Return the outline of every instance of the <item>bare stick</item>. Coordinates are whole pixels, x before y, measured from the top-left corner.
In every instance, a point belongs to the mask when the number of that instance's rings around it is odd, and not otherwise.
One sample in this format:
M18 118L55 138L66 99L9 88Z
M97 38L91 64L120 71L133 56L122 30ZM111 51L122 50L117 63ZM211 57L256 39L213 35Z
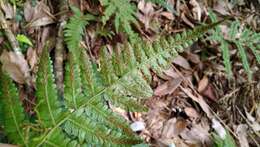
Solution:
M4 31L4 33L10 43L12 48L13 48L14 52L18 54L22 54L21 50L15 36L12 32L8 25L6 19L5 21L5 17L1 9L0 11L0 22L1 26Z
M63 65L64 55L63 57L64 51L64 39L63 30L66 23L67 16L66 14L62 14L59 19L59 27L57 37L57 41L55 49L55 63L54 68L55 66L56 82L59 96L62 96L64 90L63 85L64 76L63 75ZM59 1L60 11L63 12L68 10L68 7L67 0L61 0Z

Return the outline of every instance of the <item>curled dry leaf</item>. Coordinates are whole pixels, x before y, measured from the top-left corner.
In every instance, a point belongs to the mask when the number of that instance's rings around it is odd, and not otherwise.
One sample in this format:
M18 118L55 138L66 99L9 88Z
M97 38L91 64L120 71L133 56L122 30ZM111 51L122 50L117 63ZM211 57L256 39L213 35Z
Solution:
M161 96L173 93L180 85L183 80L182 78L175 78L177 79L173 79L164 83L161 85L160 85L155 89L154 94L158 96Z
M36 27L43 26L54 23L54 16L51 15L49 7L42 2L38 2L36 6L34 7L27 3L25 4L25 8L29 8L27 9L28 10L24 9L25 17L26 21L29 22L29 27Z
M191 69L189 62L183 57L179 55L179 56L176 57L173 61L173 63L182 67L185 69L189 70L190 69Z
M141 13L138 13L137 16L140 21L144 24L146 30L150 28L150 23L152 20L154 14L154 10L153 6L151 2L145 2L145 0L141 0L138 4L138 8Z
M194 18L200 22L201 20L202 10L199 4L196 0L190 0L190 2L189 2L193 7L192 11Z
M203 79L199 81L198 88L198 92L200 92L200 93L205 90L208 85L209 81L207 77L208 76L205 76L202 78Z
M181 118L173 118L169 120L168 120L164 126L162 132L162 137L165 138L172 138L177 136L185 129L188 124L186 120Z
M236 135L237 134L240 146L243 147L249 147L249 144L247 138L247 134L248 128L246 124L241 124L239 125L238 125L235 131Z
M33 69L35 66L37 62L38 57L37 56L36 50L34 50L34 49L30 47L27 51L27 60L29 64L31 69Z
M11 77L12 79L18 83L22 84L26 83L30 76L29 72L29 68L27 63L23 55L21 54L17 54L14 52L10 52L4 51L1 56L0 58L0 62L1 60L3 70L7 72Z
M188 117L189 116L191 118L195 118L195 119L199 117L199 116L198 112L193 108L191 107L187 107L183 109L185 110L184 111Z

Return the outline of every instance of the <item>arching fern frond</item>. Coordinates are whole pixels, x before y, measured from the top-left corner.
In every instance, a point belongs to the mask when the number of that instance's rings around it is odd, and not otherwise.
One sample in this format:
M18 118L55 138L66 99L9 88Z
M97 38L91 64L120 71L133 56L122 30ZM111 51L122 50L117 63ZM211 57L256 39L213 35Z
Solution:
M80 51L77 50L79 47L81 39L82 41L82 36L84 33L85 27L89 22L89 21L94 19L94 17L93 16L89 14L85 15L81 13L81 11L77 8L73 6L71 6L71 10L72 10L74 14L69 20L65 27L64 34L65 37L64 38L68 48L70 52L74 55L75 59L77 59L78 60L80 55Z
M37 97L36 109L37 113L37 121L31 123L39 128L30 135L30 146L40 147L43 146L67 146L71 147L78 146L130 146L143 142L129 128L128 123L117 114L111 111L107 103L133 111L142 111L146 109L136 101L140 99L150 97L154 94L150 86L151 70L160 75L166 69L173 59L177 56L178 52L182 52L184 48L189 46L207 31L219 24L219 22L209 25L199 27L193 30L183 32L183 33L174 37L170 36L158 38L155 42L146 42L142 40L135 44L127 44L119 46L119 50L110 52L106 47L101 48L100 60L99 64L90 60L88 54L80 47L76 48L79 52L79 59L83 62L76 62L75 57L70 57L67 66L65 82L65 103L57 97L57 93L55 89L51 63L47 46L44 50L41 57L36 81ZM74 56L71 51L71 56ZM23 145L25 143L19 142Z
M113 16L115 16L114 20L115 28L117 33L121 30L128 34L131 37L135 36L135 35L131 27L131 24L137 23L135 16L136 9L134 5L131 4L129 0L100 0L101 4L105 7L104 16L103 14L102 20L103 24L107 24L105 23Z
M239 57L241 58L242 64L246 73L247 73L249 79L251 80L252 78L252 72L250 68L250 65L247 58L248 53L247 49L251 50L255 57L256 57L256 61L260 64L260 45L259 47L260 39L260 33L257 33L247 28L245 28L241 27L241 23L237 20L232 22L231 22L227 37L225 38L221 31L220 27L216 27L216 28L213 32L212 36L209 37L209 39L219 42L222 53L223 58L226 71L229 77L231 78L232 73L229 49L230 44L234 44L236 47L238 51ZM217 18L215 14L211 11L209 11L209 15L212 21L215 22L217 21Z
M25 130L24 132L23 127L23 126L26 121L25 114L20 100L19 99L18 93L16 88L10 77L3 72L0 65L0 102L2 106L1 112L3 113L0 116L1 124L5 127L3 128L8 138L12 141L17 144L22 145L27 147L28 145L28 140L26 140Z

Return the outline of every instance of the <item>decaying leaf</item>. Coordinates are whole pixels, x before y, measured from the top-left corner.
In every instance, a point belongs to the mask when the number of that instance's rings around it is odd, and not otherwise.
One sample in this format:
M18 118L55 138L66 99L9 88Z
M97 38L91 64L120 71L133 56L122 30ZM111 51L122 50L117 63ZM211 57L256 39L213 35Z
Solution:
M183 80L183 79L179 77L180 78L173 79L166 82L161 85L160 85L155 89L154 93L155 95L160 96L173 93L179 86Z
M173 63L182 67L185 69L189 69L187 70L191 69L190 65L187 60L183 57L181 56L177 56L173 61Z
M27 63L23 55L22 54L18 54L14 52L10 52L4 51L1 56L0 59L0 60L3 65L2 67L4 71L5 71L10 75L12 79L18 83L22 84L26 83L30 76L29 72L29 68Z
M205 75L202 79L202 80L199 81L198 88L198 92L200 92L200 93L205 90L208 85L209 81L207 77Z

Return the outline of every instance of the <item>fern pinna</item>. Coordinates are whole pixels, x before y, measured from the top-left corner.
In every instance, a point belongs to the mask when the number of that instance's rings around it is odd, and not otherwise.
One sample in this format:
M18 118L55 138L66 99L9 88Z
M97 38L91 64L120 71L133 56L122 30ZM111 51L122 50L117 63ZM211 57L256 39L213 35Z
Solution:
M36 117L29 120L23 112L23 108L17 94L15 86L7 75L1 72L0 100L4 105L4 112L0 119L6 134L12 143L30 147L56 147L97 146L130 146L144 142L129 129L127 122L109 109L107 102L108 101L114 105L132 111L143 111L146 109L135 100L152 96L153 92L149 84L151 80L151 71L159 75L166 69L171 62L173 58L177 56L178 52L182 52L184 48L189 46L208 30L215 27L220 22L209 25L197 27L193 30L186 31L173 37L171 36L162 37L152 43L143 41L133 44L127 43L116 47L121 49L110 54L105 46L101 49L100 56L100 63L98 64L90 60L89 56L84 49L80 47L80 39L83 34L80 30L84 30L85 25L78 25L83 28L75 28L71 27L74 19L79 19L86 16L80 13L81 18L72 17L68 23L65 32L65 37L68 44L69 52L69 57L66 65L66 69L64 85L65 85L64 100L58 97L54 80L52 64L49 54L47 44L44 49L39 62L36 84L36 93L37 99L35 109ZM79 30L78 35L73 32ZM83 19L82 21L87 21L87 19ZM80 22L84 24L88 22Z

